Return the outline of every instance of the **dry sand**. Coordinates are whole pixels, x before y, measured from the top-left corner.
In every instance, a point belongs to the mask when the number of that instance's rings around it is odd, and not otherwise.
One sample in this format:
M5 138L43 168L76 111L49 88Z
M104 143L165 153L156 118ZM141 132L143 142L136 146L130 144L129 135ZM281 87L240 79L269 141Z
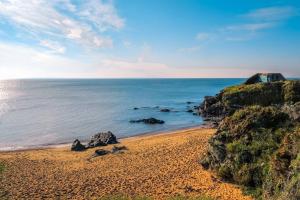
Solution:
M0 153L0 162L4 163L6 168L2 175L0 183L0 187L2 198L15 199L94 199L113 194L125 194L131 196L148 196L157 199L166 199L167 197L179 195L192 196L206 195L219 199L226 199L230 200L239 199L252 199L243 195L241 191L237 186L217 180L212 173L203 169L198 163L199 158L206 152L208 138L211 137L215 131L214 129L194 128L189 129L171 132L167 134L147 135L123 139L118 146L125 145L129 150L122 154L111 154L94 158L89 161L88 159L97 148L91 149L84 152L71 152L67 147L52 149L31 150L14 152L4 152ZM109 150L112 148L112 144L103 148Z

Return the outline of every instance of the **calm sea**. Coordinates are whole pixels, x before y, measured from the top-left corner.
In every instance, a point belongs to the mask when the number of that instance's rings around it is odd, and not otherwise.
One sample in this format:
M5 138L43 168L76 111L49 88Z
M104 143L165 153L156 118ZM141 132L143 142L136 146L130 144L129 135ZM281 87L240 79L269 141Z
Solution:
M198 125L202 124L202 119L187 112L188 108L198 104L202 101L204 96L217 94L224 87L241 83L244 79L72 79L59 79L39 80L36 79L32 80L10 80L0 81L0 150L24 148L69 142L71 142L76 138L87 140L92 135L100 131L111 131L119 137L125 137L150 132L169 130ZM153 117L166 121L164 125L160 125L130 124L130 120ZM168 113L160 112L160 108L168 108L175 112ZM193 104L187 104L187 101L194 102ZM138 110L134 110L133 107L138 107Z

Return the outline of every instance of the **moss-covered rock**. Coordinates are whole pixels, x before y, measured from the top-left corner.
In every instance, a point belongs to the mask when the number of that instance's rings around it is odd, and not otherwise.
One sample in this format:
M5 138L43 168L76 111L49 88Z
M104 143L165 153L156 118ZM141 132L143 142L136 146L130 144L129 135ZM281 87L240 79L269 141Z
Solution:
M283 81L267 83L260 83L247 85L245 84L233 86L226 88L214 97L206 97L203 103L199 107L199 114L207 118L214 118L222 120L226 116L230 115L235 112L235 111L245 107L255 105L266 106L275 105L277 106L290 105L300 101L300 81L292 80L288 81Z

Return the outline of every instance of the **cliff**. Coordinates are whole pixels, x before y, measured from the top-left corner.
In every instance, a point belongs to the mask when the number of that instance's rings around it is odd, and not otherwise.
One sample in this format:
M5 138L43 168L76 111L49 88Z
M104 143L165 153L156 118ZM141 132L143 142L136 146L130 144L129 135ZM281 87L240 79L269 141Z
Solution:
M279 81L281 82L261 83L247 85L245 84L226 88L214 97L206 97L204 102L199 108L200 115L219 122L218 128L216 134L209 140L209 147L206 156L200 161L203 167L214 171L224 180L236 183L244 186L246 192L251 194L258 199L289 199L293 200L300 199L300 88L300 81Z

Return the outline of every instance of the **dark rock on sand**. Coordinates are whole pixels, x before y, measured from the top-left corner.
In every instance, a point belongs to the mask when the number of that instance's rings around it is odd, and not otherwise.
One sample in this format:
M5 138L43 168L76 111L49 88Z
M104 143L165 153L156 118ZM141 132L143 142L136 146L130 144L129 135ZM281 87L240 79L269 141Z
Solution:
M110 151L105 150L101 149L97 149L97 151L96 149L94 155L97 156L102 156L110 153Z
M171 110L167 108L164 108L159 111L161 112L170 112Z
M119 153L123 153L123 150L128 150L126 146L115 146L113 147L111 152L114 154Z
M146 119L132 120L130 120L130 123L138 123L153 124L161 124L166 123L162 120L159 120L155 118L148 118Z
M77 138L73 143L71 147L71 151L84 151L86 148L84 145L83 146Z
M98 150L95 150L94 154L93 154L86 160L90 161L91 159L99 156L103 156L108 154L112 152L106 150L100 149L96 149Z
M95 134L91 139L89 143L88 141L87 148L91 148L99 146L104 146L108 144L114 144L118 143L116 136L111 132L109 130L108 132L104 132Z

